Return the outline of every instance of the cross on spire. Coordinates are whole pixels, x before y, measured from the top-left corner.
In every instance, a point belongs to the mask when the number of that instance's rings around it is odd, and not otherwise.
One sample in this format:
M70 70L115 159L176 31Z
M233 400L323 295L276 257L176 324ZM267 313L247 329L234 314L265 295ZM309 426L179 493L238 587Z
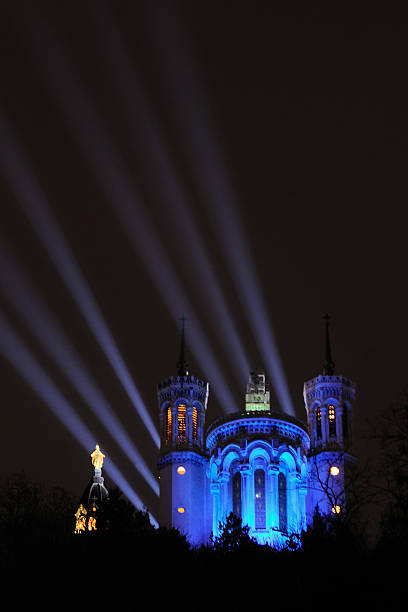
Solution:
M334 367L335 365L332 359L330 342L329 329L330 316L327 313L324 317L326 322L325 345L325 356L323 372L324 375L332 376L334 373Z
M188 374L187 367L187 363L185 357L185 325L186 317L183 315L180 319L182 323L181 332L180 353L179 360L177 364L178 376L184 376Z

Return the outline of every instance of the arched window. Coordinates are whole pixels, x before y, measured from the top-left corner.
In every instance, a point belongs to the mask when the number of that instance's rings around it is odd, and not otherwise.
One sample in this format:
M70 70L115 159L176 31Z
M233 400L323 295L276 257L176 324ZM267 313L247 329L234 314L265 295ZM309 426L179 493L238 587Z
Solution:
M192 415L193 433L193 440L197 440L198 438L198 412L196 407L193 407Z
M239 470L233 475L232 482L232 512L238 517L242 518L242 512L241 489L241 474Z
M329 405L328 408L329 429L329 436L331 437L335 437L336 435L336 415L335 408L333 405Z
M284 532L288 531L287 530L287 490L286 477L284 473L280 472L278 478L278 485L279 507L279 529Z
M171 440L172 428L172 412L170 407L168 407L167 412L166 434L166 442L169 442L170 438Z
M182 404L178 406L178 439L181 441L185 439L186 433L186 405Z
M254 473L254 481L255 503L255 529L262 529L266 527L266 520L265 487L265 473L263 469L257 469Z
M321 410L318 406L315 410L316 431L316 436L319 441L322 437L322 429L321 414Z

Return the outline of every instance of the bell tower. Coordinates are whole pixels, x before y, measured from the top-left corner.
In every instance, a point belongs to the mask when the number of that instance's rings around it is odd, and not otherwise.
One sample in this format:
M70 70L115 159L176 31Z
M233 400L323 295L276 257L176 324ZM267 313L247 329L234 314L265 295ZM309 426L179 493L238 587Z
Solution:
M330 317L325 315L325 356L322 374L304 383L303 393L311 441L309 460L310 469L309 474L308 513L310 521L316 508L323 514L345 512L347 507L347 492L350 488L351 477L356 460L352 453L352 424L356 384L343 376L335 374L335 366L332 357L329 329Z
M209 391L209 384L189 374L185 354L185 320L183 316L181 334L180 355L177 367L177 376L172 376L160 382L158 386L158 397L160 416L160 430L161 444L158 464L160 479L160 524L176 528L194 543L199 544L208 540L210 529L207 524L206 513L207 504L206 481L206 457L204 431L205 417Z

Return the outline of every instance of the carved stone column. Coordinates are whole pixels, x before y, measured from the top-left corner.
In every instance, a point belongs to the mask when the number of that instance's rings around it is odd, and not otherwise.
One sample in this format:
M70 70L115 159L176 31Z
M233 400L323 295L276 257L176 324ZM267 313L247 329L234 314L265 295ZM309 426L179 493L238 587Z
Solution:
M343 445L343 433L342 422L343 410L343 406L339 405L336 408L336 434L337 440L340 445Z
M322 442L325 446L329 438L328 425L327 407L325 406L321 406L321 418L322 438Z
M229 512L229 485L230 475L228 471L223 470L219 476L220 490L220 520L224 522Z
M172 423L171 438L172 442L172 446L177 446L178 428L177 407L178 406L171 406Z
M186 439L189 444L193 444L193 418L192 420L193 407L194 406L190 405L186 407Z
M268 468L268 477L270 481L270 492L271 490L270 498L271 506L270 521L270 525L266 526L273 529L279 529L279 499L278 484L279 466L276 464L271 464Z
M307 484L299 475L298 489L299 503L299 511L300 517L299 526L299 530L306 530L307 525L306 508Z
M217 482L212 482L210 486L210 491L212 496L213 506L213 518L212 529L214 536L218 536L219 534L220 512L220 484Z
M241 475L241 492L242 514L242 521L244 525L247 524L251 527L250 522L250 484L251 469L248 464L243 464L240 469Z

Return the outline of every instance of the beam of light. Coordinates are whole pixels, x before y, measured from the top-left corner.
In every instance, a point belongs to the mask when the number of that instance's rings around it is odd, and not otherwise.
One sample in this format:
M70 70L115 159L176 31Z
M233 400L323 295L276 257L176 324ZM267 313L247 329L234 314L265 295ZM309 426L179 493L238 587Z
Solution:
M99 25L106 64L115 83L115 90L119 95L129 131L133 138L134 143L142 143L143 154L139 156L138 165L143 167L143 174L150 176L151 187L155 192L155 200L162 205L161 210L172 224L176 223L179 227L178 232L182 239L178 243L184 258L189 264L189 270L193 275L193 282L199 286L201 298L205 286L207 312L212 313L211 323L216 325L216 332L222 334L223 344L229 358L233 363L239 384L246 380L250 367L234 324L225 302L211 262L196 224L190 211L190 206L177 179L177 173L161 136L159 127L147 102L137 74L121 40L120 34L108 9L106 3L100 1L97 6L91 2L92 16Z
M52 261L57 268L72 296L132 402L158 449L160 442L159 434L123 359L112 335L105 322L98 306L77 264L73 254L52 213L45 195L35 177L24 154L4 119L0 116L0 162L16 197L26 213L39 236Z
M295 413L283 369L276 340L272 329L244 228L238 212L237 198L229 179L229 175L208 109L210 107L192 64L185 51L185 41L180 41L181 34L174 13L173 7L166 3L148 3L148 10L152 12L151 34L157 56L164 67L163 75L169 95L168 102L172 107L184 139L188 146L188 160L203 199L210 208L209 216L226 258L238 294L277 395L281 408L291 415ZM190 95L184 95L187 89Z
M158 291L176 321L183 312L190 321L195 321L194 312L181 286L151 222L146 214L139 196L126 170L121 162L119 154L114 148L102 123L90 101L76 79L74 73L55 40L44 22L40 22L28 11L33 6L26 4L27 9L20 14L16 25L21 25L24 16L28 35L32 38L35 50L48 77L47 85L52 86L64 113L90 164L103 187L109 202L118 216L120 222L150 274ZM189 328L190 344L223 409L227 412L236 411L235 401L225 382L212 350L199 325L196 323ZM12 178L16 175L15 160L7 160ZM18 187L17 193L23 197L28 195ZM65 268L67 263L63 260L61 264ZM49 211L45 216L49 219Z
M79 417L68 402L13 329L1 311L0 314L0 351L21 376L61 422L87 453L95 446L95 437ZM136 508L143 510L145 506L140 498L112 461L107 459L105 471ZM157 520L151 516L152 523L157 525Z
M136 469L150 486L156 495L160 494L158 484L147 465L109 404L66 335L44 302L36 293L34 288L9 251L0 241L0 289L4 296L8 299L32 333L51 356L98 419L105 427L131 461Z

